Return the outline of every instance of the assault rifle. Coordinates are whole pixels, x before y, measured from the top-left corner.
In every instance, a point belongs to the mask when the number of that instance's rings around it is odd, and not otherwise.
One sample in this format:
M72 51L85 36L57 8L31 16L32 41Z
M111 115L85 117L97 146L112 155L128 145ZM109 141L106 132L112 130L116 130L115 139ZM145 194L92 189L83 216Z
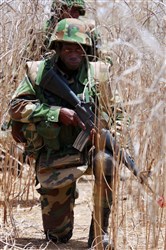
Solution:
M76 112L78 116L85 125L86 126L86 130L82 130L76 139L73 145L74 148L81 152L84 148L88 142L91 130L94 128L98 131L98 129L96 125L98 122L96 115L92 112L91 108L91 104L80 101L78 97L75 94L70 88L65 78L60 77L53 69L50 69L43 77L41 82L40 83L40 87L50 92L66 101L66 102L72 106L74 111ZM102 128L100 132L101 138L105 144L105 148L110 151L111 154L120 157L120 159L127 168L132 171L134 175L138 177L139 173L140 172L132 158L131 158L127 152L119 148L117 144L115 139L108 130Z

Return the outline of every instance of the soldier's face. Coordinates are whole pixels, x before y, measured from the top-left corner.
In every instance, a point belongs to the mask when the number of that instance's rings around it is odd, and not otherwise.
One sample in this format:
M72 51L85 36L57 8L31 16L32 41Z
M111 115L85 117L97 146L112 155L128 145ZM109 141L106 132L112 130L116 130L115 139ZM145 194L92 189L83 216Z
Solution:
M64 6L61 11L61 19L68 18L78 18L80 16L79 9L73 6L74 7L69 8L66 6Z
M60 58L62 62L63 62L67 69L72 70L77 70L80 66L85 55L85 51L77 44L63 43L59 53Z

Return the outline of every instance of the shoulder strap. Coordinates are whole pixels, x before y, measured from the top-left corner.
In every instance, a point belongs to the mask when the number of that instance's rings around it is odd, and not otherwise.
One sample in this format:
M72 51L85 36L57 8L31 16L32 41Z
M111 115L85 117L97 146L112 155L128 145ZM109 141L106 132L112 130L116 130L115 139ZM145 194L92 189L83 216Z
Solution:
M29 61L31 62L27 62L26 65L27 74L30 79L30 81L34 84L39 85L39 83L40 83L43 72L45 65L45 61Z
M110 64L102 62L103 61L99 61L95 62L90 62L92 75L95 81L99 83L108 81L109 79Z
M98 62L89 62L88 73L87 81L83 84L85 85L83 93L83 99L87 102L89 102L91 97L94 95L98 94L98 91L96 91L98 88L99 84L101 84L109 81L109 76L110 64L107 64L101 61L96 61Z

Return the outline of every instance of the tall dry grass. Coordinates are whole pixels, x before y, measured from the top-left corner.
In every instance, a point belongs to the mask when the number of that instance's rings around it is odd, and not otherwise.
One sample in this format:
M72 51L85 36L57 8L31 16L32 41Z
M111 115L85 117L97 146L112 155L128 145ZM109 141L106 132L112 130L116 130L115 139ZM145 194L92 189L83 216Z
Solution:
M130 131L134 150L133 154L136 162L141 170L152 170L152 177L150 184L154 193L149 192L147 188L142 186L131 176L128 182L120 183L118 177L114 188L115 194L114 200L113 213L110 224L111 228L110 233L114 241L117 250L120 243L124 249L160 249L162 250L166 248L166 235L164 230L166 219L165 210L160 208L156 202L158 194L166 197L165 181L166 177L165 162L166 140L165 129L166 125L165 118L165 58L166 2L158 0L144 1L118 1L114 0L106 1L99 1L87 1L87 17L95 20L97 28L100 32L102 41L102 51L112 57L113 65L110 78L111 87L118 89L124 101L124 108L131 117L131 122ZM0 7L1 19L1 39L0 56L1 60L0 77L1 81L0 88L0 97L1 107L0 112L1 126L8 117L7 112L8 104L14 91L22 78L25 61L32 58L39 59L40 57L41 40L37 40L36 49L33 54L29 48L33 45L33 41L42 34L43 23L49 16L50 1L27 0L27 1L12 0L10 1L1 1ZM33 189L34 185L33 170L27 166L28 175L25 170L20 179L16 170L12 171L13 165L15 170L18 164L18 151L15 144L12 140L10 134L6 132L0 140L0 147L1 153L5 157L1 164L0 183L1 203L4 207L4 213L1 217L6 220L10 215L10 221L14 223L11 205L17 200L34 199L28 195ZM127 197L128 203L124 202L124 196Z
M165 165L165 124L165 55L165 27L166 23L165 14L165 3L162 1L108 1L99 1L99 6L102 5L104 9L100 9L101 16L97 20L99 28L102 32L103 42L103 50L111 56L113 60L112 75L110 84L118 89L124 100L124 107L132 119L130 130L135 153L134 158L141 170L152 170L153 175L151 185L155 194L146 196L145 190L141 186L137 185L132 187L132 196L139 195L139 201L133 202L131 206L131 211L133 211L133 219L139 223L142 217L146 230L145 234L147 238L144 243L147 249L157 249L159 238L163 241L163 250L164 244L165 236L161 229L161 224L165 226L165 216L163 210L156 206L155 201L158 194L166 196L165 184L166 174L164 167ZM120 214L115 208L113 222L114 228L111 233L115 239L115 244L118 244L117 234L123 229L119 227L122 221L118 218ZM129 246L130 235L126 232L133 228L127 220L125 212L123 215L128 224L124 224L126 233L123 238L125 246ZM119 184L117 184L116 190L116 194L119 198ZM136 239L139 243L140 238L139 233L135 231L137 234ZM142 249L138 242L137 248L133 249ZM135 218L138 211L140 218ZM111 8L104 8L107 4ZM123 188L129 188L129 186L124 186Z

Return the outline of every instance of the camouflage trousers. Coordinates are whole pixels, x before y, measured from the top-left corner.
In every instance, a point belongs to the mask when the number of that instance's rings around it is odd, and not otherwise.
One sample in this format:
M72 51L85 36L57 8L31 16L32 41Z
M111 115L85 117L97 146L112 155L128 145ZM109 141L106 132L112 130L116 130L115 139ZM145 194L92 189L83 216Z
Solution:
M67 183L63 186L56 187L52 188L49 186L53 179L58 178L56 172L59 173L59 170L56 171L53 167L53 173L47 176L46 172L42 169L39 176L41 187L38 191L41 196L41 203L42 215L44 231L46 235L50 236L51 239L57 239L57 241L62 241L63 238L67 237L71 238L73 229L74 210L75 197L76 183L76 179L72 180L70 184ZM103 208L110 208L112 201L112 188L113 168L112 157L106 153L98 153L95 158L94 161L93 173L95 177L95 183L93 192L95 205L97 209L102 211ZM46 183L49 182L48 187L50 188L46 188ZM41 178L41 175L44 175L44 178ZM82 175L87 173L85 171ZM99 197L99 193L101 194ZM42 183L44 186L43 188Z
M48 239L57 239L57 241L60 241L70 233L70 238L72 235L73 226L74 220L74 213L73 211L75 199L74 194L75 196L75 182L67 186L60 188L52 189L48 189L40 188L38 191L40 194L42 214L43 224L44 231Z

